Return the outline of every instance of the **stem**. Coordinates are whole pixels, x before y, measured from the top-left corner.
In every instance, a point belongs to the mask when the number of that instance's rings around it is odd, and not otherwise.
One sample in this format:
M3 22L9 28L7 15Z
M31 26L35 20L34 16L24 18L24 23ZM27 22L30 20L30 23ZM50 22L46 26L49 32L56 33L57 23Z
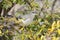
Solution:
M51 11L52 21L54 21L55 20L53 16L53 12L55 4L56 4L57 0L54 0L52 6Z

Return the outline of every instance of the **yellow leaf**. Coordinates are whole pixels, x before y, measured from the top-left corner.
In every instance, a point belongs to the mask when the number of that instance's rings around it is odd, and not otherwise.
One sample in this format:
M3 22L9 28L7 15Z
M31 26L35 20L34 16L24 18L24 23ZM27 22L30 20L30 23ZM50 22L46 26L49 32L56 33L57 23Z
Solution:
M38 35L39 35L43 29L40 29L42 30L38 30L40 31L35 34Z
M24 40L24 35L22 35L22 40Z
M52 40L57 40L57 38L56 37L52 37Z
M0 35L2 33L1 29L0 31Z
M23 28L19 29L21 30L25 29Z
M56 22L55 20L52 24L52 29L53 31L56 27Z
M0 31L0 36L4 35L3 34L1 30Z
M36 35L33 36L34 40L36 40Z
M57 30L57 31L60 36L60 29Z
M40 40L39 36L38 38L37 36L37 40Z
M48 32L49 34L53 32L54 31L50 28L49 27Z
M45 37L42 35L41 38L41 40Z
M7 29L5 33L8 33L9 31Z
M59 29L60 25L60 20L58 20L57 22L57 26Z

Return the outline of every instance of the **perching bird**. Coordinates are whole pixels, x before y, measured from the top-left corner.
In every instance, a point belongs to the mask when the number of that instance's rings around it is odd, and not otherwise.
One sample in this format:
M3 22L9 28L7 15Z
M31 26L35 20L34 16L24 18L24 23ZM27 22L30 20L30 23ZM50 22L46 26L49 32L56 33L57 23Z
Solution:
M22 22L23 24L21 25L25 24L23 25L28 25L33 21L34 17L36 14L35 12L37 11L29 13L24 15L20 13L18 13L18 16L16 12L19 10L22 11L20 10L24 11L26 9L26 5L23 6L23 5L16 4L8 13L8 15L13 15L14 13L15 17L17 17L19 21L21 17L23 19L25 20L22 20Z

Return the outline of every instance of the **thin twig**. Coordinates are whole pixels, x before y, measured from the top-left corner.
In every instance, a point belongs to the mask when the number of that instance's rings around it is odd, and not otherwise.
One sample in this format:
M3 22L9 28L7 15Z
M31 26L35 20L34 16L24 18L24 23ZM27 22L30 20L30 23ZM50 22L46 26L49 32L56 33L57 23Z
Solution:
M51 13L53 13L54 7L57 1L58 0L54 0L51 8Z
M54 0L52 6L51 11L52 21L54 21L55 20L53 16L53 12L55 4L56 4L57 0Z

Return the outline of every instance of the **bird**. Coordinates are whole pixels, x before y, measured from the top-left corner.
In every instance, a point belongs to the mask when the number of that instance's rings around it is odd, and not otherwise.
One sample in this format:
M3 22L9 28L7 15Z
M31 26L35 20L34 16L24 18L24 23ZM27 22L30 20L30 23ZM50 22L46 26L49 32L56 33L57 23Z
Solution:
M25 10L26 6L25 8L26 4L25 6L17 4L8 12L8 15L13 15L14 13L14 15L18 21L22 21L20 20L23 19L21 24L23 25L24 23L25 26L30 24L33 20L35 15L36 15L36 11L32 11L29 13L24 14L18 13L16 13L19 9L20 11L23 10L21 11ZM13 11L14 11L14 12L13 13Z

